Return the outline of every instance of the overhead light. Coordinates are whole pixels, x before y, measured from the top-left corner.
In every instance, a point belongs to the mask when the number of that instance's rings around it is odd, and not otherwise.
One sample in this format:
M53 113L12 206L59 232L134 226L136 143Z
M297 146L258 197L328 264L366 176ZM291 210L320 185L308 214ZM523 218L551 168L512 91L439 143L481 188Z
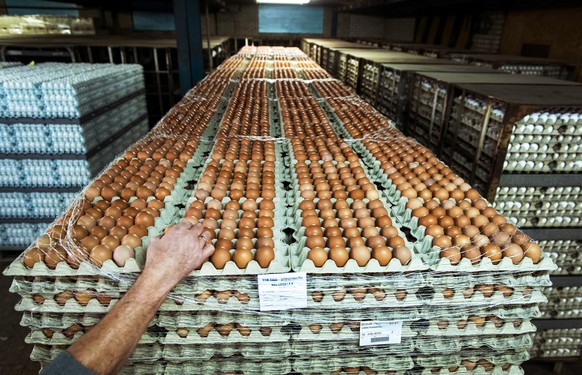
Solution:
M310 0L256 0L257 3L260 4L306 4L310 2Z

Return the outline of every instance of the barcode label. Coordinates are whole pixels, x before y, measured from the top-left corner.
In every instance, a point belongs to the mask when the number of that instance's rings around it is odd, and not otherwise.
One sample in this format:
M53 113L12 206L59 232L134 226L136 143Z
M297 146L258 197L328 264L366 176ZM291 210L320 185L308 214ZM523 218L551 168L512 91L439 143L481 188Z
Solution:
M397 344L401 343L403 321L364 321L360 323L360 346L378 345L387 344Z

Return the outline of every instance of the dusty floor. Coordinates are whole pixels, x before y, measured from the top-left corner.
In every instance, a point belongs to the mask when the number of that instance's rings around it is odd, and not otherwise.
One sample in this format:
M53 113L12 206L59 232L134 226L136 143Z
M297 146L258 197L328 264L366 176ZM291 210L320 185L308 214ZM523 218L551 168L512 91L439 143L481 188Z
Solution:
M21 327L19 323L22 315L23 314L14 310L15 304L19 301L19 296L8 292L12 279L1 275L0 280L0 301L2 301L0 312L0 374L7 375L33 375L38 373L40 366L35 362L30 361L29 356L33 346L25 343L24 339L28 332L27 328ZM530 361L523 366L525 370L526 375L535 375L552 374L554 363ZM563 375L573 375L582 373L582 362L570 362L565 363L560 374ZM6 262L0 262L0 270L3 270L10 264Z

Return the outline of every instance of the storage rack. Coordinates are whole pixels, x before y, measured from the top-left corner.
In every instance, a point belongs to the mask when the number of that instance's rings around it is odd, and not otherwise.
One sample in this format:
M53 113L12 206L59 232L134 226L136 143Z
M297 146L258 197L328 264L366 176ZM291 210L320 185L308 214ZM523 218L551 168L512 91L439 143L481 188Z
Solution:
M52 61L125 64L136 63L143 66L144 70L149 119L150 126L154 124L179 100L179 90L178 69L175 37L162 34L137 33L126 35L59 36L29 36L7 37L0 38L0 59L5 60L17 60L27 64L31 59L38 61ZM223 37L211 37L210 44L214 57L213 66L220 64L231 52L231 42L229 38ZM208 66L208 53L204 53L204 57ZM204 48L209 44L204 40Z
M37 238L63 209L69 205L72 198L99 172L111 161L112 155L118 154L131 144L139 139L148 131L147 112L142 71L140 67L136 82L131 83L135 90L115 100L104 98L103 105L77 117L4 117L0 119L4 152L0 152L0 161L23 168L38 163L50 176L50 180L37 180L35 175L29 175L33 170L25 172L16 178L4 176L0 179L0 193L5 201L0 213L0 259L13 258ZM57 150L56 144L60 142L59 135L82 138L84 153L80 153L80 149L71 149L65 152ZM16 146L21 142L37 141L46 147L45 152L29 152ZM67 168L73 168L78 175L72 180L64 184L56 179ZM26 174L26 185L18 182ZM56 133L52 131L61 127L67 129ZM93 86L92 90L101 90L102 86ZM29 135L29 127L35 128ZM63 164L70 160L72 164ZM13 146L6 150L7 145Z
M506 55L458 52L454 52L449 55L451 59L468 63L474 65L491 68L513 74L536 75L546 76L559 79L570 80L575 80L575 66L569 64L561 61L542 58Z
M414 75L411 85L409 116L406 122L406 132L433 150L438 152L441 147L442 135L454 103L451 93L455 84L467 83L490 84L494 85L499 84L532 85L530 84L559 86L563 85L578 85L573 82L554 79L546 77L502 74L490 74L497 72L490 69L488 73L420 72Z
M406 132L405 126L408 124L408 111L411 82L417 72L444 72L467 73L495 73L498 71L473 66L456 64L449 65L445 64L395 64L391 63L381 65L380 81L374 95L375 100L372 104L382 113L388 117L394 119L400 129Z
M334 39L302 39L302 48L304 52L323 68L331 72L332 69L335 73L337 70L338 58L336 50L342 48L367 49L372 49L373 47L347 41Z

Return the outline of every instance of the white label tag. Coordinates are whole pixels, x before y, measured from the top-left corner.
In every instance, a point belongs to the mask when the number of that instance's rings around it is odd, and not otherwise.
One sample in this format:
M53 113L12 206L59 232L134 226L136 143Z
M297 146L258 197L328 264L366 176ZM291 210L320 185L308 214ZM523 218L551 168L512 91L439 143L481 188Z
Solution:
M380 345L389 344L396 344L401 343L403 321L362 321L360 324L360 346Z
M262 311L284 310L298 308L307 308L307 296L306 273L287 273L285 274L274 274L258 275L258 285L260 309Z

